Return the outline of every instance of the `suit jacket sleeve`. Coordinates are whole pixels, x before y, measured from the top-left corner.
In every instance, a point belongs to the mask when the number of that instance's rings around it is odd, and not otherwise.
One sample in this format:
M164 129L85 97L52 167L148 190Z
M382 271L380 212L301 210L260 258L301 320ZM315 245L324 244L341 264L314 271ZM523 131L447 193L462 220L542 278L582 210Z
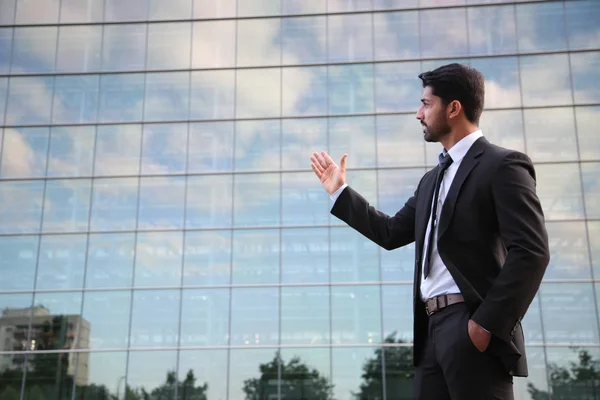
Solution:
M338 218L345 222L351 227L369 239L385 249L390 250L406 245L414 241L415 237L415 204L416 193L405 203L404 207L393 216L390 216L377 210L367 202L368 201L348 185L342 192L334 204L331 213Z
M496 336L508 342L512 339L517 327L536 294L538 290L549 261L548 239L541 205L536 193L535 171L530 159L522 153L512 152L505 157L494 175L492 186L492 194L501 236L507 250L506 258L499 274L480 305L472 316L473 320Z

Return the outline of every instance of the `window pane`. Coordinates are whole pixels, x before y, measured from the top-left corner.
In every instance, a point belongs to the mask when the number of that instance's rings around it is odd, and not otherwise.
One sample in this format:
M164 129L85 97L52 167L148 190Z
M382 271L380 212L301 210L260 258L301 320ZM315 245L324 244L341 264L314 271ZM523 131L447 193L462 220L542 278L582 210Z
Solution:
M329 112L333 114L373 113L374 105L373 87L374 83L373 74L373 66L369 64L364 65L356 65L330 66L328 72L328 82Z
M305 0L301 2L294 0L282 0L282 14L301 14L322 13L326 13L327 2L323 2L322 0Z
M482 113L479 126L486 138L491 142L500 146L518 151L525 152L525 141L523 129L523 112L520 110L494 110L492 111L485 111Z
M10 61L12 51L13 29L11 28L0 28L0 73L4 74L9 72L10 68ZM2 2L0 1L0 7L2 7ZM4 107L0 108L3 112ZM0 22L2 18L0 15Z
M282 121L282 169L310 169L310 156L313 152L327 149L327 120L324 118L320 119L286 119Z
M190 67L190 54L191 50L190 46L191 38L191 23L187 22L178 22L176 23L156 23L148 25L148 44L146 68L150 70L155 69L186 69ZM168 4L170 9L175 9L173 2Z
M62 367L65 371L74 370L77 364L78 354L70 352L68 353L46 353L32 354L28 355L24 361L25 371L31 371L38 366L44 366L39 368L37 373L27 372L25 378L24 388L22 393L25 398L40 398L45 399L44 392L53 395L61 392L65 399L73 397L73 382L71 377L65 373L63 374L58 374L55 366L64 363ZM51 329L58 332L64 325L62 323L53 325ZM51 343L59 343L58 338Z
M144 74L119 74L117 75L103 75L101 78L101 83L100 104L98 118L99 122L118 122L139 121L142 119L144 92Z
M230 344L234 346L249 345L274 345L279 343L279 288L233 288L232 293L231 326L231 333ZM231 377L229 381L234 381Z
M118 234L91 234L89 238L86 278L86 288L93 288L122 287L132 287L133 268L135 249L135 235L131 233Z
M597 122L600 117L600 107L597 106L593 107L576 107L575 110L580 160L598 160L598 154L600 154L600 142L597 135Z
M597 22L600 18L600 4L594 0L588 0L579 2L565 2L567 17L567 29L569 45L570 49L594 49L600 47L600 39Z
M192 0L174 0L167 2L160 0L150 0L149 11L149 19L154 20L169 19L167 20L180 19L187 19L191 18L192 4Z
M141 125L110 125L106 126L98 126L97 131L94 174L97 176L118 175L138 175L140 170L141 139L142 133Z
M16 236L14 237L4 236L0 238L0 290L32 290L33 288L35 270L37 262L39 236ZM1 307L5 305L0 303Z
M321 287L285 287L281 288L281 305L282 309L281 334L281 343L285 345L296 344L312 345L315 344L329 344L330 340L330 316L329 287L323 286Z
M280 369L280 358L278 355L278 349L231 349L229 357L236 362L229 362L229 387L228 391L230 399L254 398L273 399L279 398L278 393L278 372ZM245 389L249 389L247 393Z
M521 89L519 81L518 59L515 57L501 58L477 59L471 60L470 65L481 72L484 76L485 80L485 108L521 107Z
M101 60L102 26L60 26L56 70L59 72L77 72L98 71L101 67ZM63 0L62 5L66 2Z
M7 101L8 91L8 85L9 79L7 78L0 78L0 110L3 112L0 112L0 124L4 125L5 119L5 113ZM1 69L1 63L0 65L0 71Z
M252 19L248 20L237 20L237 67L252 66L260 66L279 65L281 62L281 47L277 36L281 33L281 24L280 19Z
M194 18L217 18L236 17L236 0L194 0L194 4L193 8L194 12Z
M543 283L540 289L540 296L542 304L542 311L546 343L598 343L598 327L596 318L589 318L595 314L593 283Z
M104 71L140 70L144 68L146 56L146 45L147 25L143 24L134 24L128 25L119 24L115 25L106 25L104 28L104 33L102 65ZM109 15L107 12L107 20Z
M142 290L133 292L133 302L131 326L130 341L130 347L157 347L176 346L178 343L179 319L180 290Z
M317 115L327 114L327 71L326 67L305 67L303 68L286 68L282 69L283 76L282 87L282 112L284 116Z
M329 62L350 62L371 61L373 57L372 19L371 14L366 13L364 14L355 14L328 16L327 36L328 42L328 58Z
M186 169L187 144L188 128L188 124L149 124L144 126L143 139L142 168L142 174L157 175L177 173L184 173Z
M183 247L183 232L154 232L150 233L139 233L137 237L135 267L134 283L136 287L153 286L179 286L181 283L181 276Z
M189 112L189 88L190 76L188 72L175 72L171 73L149 73L146 78L146 91L144 105L144 121L159 121L184 120L188 118Z
M600 88L596 85L591 83L600 81L600 52L592 52L590 53L570 54L571 60L571 66L573 81L574 99L576 104L592 103L596 103L600 102Z
M54 23L58 22L59 0L17 0L16 3L17 8L16 11L15 23L19 24L38 23Z
M13 49L11 63L11 73L46 73L54 71L55 57L55 51L57 43L57 27L37 27L31 28L28 27L24 28L14 28ZM40 24L40 21L35 22Z
M544 349L545 357L549 373L546 373L549 382L544 386L540 384L540 388L544 390L541 395L545 394L546 387L549 386L552 394L552 398L567 398L574 395L578 398L594 398L597 394L597 389L592 380L592 376L587 374L577 375L579 371L588 370L588 366L596 363L600 356L600 352L595 344L587 348L582 346L565 346L549 347ZM578 376L574 379L570 377Z
M242 17L253 16L267 16L278 15L280 12L280 1L275 2L266 0L246 0L242 2L238 2L237 8L238 16Z
M57 124L68 123L84 123L95 122L98 108L99 76L95 75L89 75L87 76L58 76L55 78L52 121Z
M515 12L513 6L494 6L490 7L473 7L467 9L468 16L469 48L471 54L493 54L512 53L517 51L517 41L515 21Z
M327 228L302 228L300 229L283 229L281 240L281 283L306 283L329 282L329 233Z
M234 222L236 226L268 226L279 225L280 221L280 174L244 174L234 176Z
M190 119L210 120L215 119L230 119L234 117L234 87L235 71L195 71L191 72L191 84L190 97L191 95Z
M82 318L89 322L92 328L89 331L89 349L95 349L126 348L128 345L128 340L131 300L131 291L117 291L105 292L99 291L97 292L84 292L84 304Z
M423 90L418 77L420 70L420 62L407 62L405 63L387 63L375 65L376 93L376 111L385 113L392 112L412 111L416 112L419 106L419 101ZM415 130L418 130L418 123L413 115L409 115L415 123Z
M80 318L82 299L82 292L67 292L65 293L36 293L34 299L35 308L31 310L35 313L32 318L31 335L32 343L35 342L35 350L56 350L61 349L61 344L66 349L77 349L83 341L85 345L85 337L89 328L87 321L82 321ZM54 340L48 340L46 327L50 328ZM82 336L80 341L75 341L80 332Z
M571 87L569 77L569 62L566 54L556 54L554 55L532 56L523 56L520 61L523 102L524 107L536 106L559 105L567 105L572 104L572 98Z
M51 115L52 99L53 77L45 76L37 77L10 77L7 103L6 116L5 120L6 124L22 125L49 124Z
M377 13L373 15L375 27L375 60L381 61L386 60L394 60L410 58L418 58L420 54L419 43L419 29L418 12L412 11L406 12L395 12Z
M230 284L231 264L231 231L187 231L185 234L185 246L183 276L183 286L202 285L223 285Z
M565 18L563 9L564 5L560 2L546 2L537 4L525 4L516 6L516 11L519 47L519 51L524 52L539 51L558 50L567 49L567 44L565 34Z
M279 382L281 394L281 398L290 399L332 399L333 391L330 374L331 368L331 363L330 350L327 348L283 348L281 351L281 374ZM311 371L308 375L305 371Z
M372 343L379 343L381 340L381 323L380 312L373 310L380 310L380 290L379 286L335 286L331 287L332 303L332 337L333 343L359 343L363 344Z
M48 169L47 175L55 177L67 177L90 176L92 175L94 153L95 127L91 126L82 126L78 127L53 127L51 130Z
M109 231L132 230L136 228L138 197L138 178L112 178L108 179L95 179L93 186L92 208L90 224L91 231Z
M236 97L236 118L261 118L276 117L280 116L281 105L280 80L281 69L251 69L247 70L237 70ZM256 97L259 92L260 96Z
M4 222L0 226L0 233L15 233L40 232L44 185L43 181L10 181L8 182L0 182L0 220Z
M87 372L88 385L80 386L76 384L75 391L76 391L75 398L82 399L94 399L98 392L98 386L104 386L111 397L113 390L119 392L119 397L123 391L123 384L126 376L127 354L124 350L120 352L102 352L80 353L78 359L84 358ZM115 385L119 386L118 389Z
M319 183L319 179L315 176L314 172L287 173L282 175L282 224L294 226L303 225L319 225L328 224L329 220L329 213L332 203L328 196Z
M281 145L280 121L241 121L236 124L235 170L276 170L280 169L280 163L281 155L280 153Z
M134 0L126 2L122 2L121 0L105 0L105 21L109 22L116 21L130 21L143 20L147 18L149 13L149 0Z
M384 338L388 340L409 343L413 341L413 288L411 284L404 285L382 286L382 307Z
M423 165L425 161L424 149L422 136L419 133L419 129L418 122L412 114L408 115L384 115L376 117L377 143L377 162L379 167L408 166L414 166Z
M180 346L226 346L228 343L229 321L230 289L214 289L198 290L183 290L182 309L181 336Z
M581 164L584 192L585 196L586 216L588 218L600 218L600 163L585 163Z
M36 289L74 289L83 287L83 281L85 265L87 240L87 235L82 234L80 235L47 235L41 236L39 261L36 280Z
M591 279L590 263L588 251L588 243L586 233L585 222L550 222L546 224L548 232L551 257L544 279Z
M350 0L348 1L335 1L327 2L327 12L339 12L356 11L360 11L371 10L371 0Z
M368 348L334 348L332 351L332 381L335 399L350 399L349 393L355 393L358 398L375 399L383 399L383 387L381 377L383 373L382 369L381 354L382 349L366 347ZM398 393L390 393L389 398L392 399L411 398L411 396L401 397L394 397L401 395ZM378 378L363 381L363 376L373 376Z
M230 227L232 224L232 191L233 193L232 181L233 177L230 175L213 175L209 176L189 176L187 180L187 191L186 228L201 228Z
M60 0L60 22L65 23L88 22L102 22L103 16L104 0Z
M281 20L282 51L282 64L302 64L323 63L327 61L326 46L326 40L327 22L325 16L312 17L285 18Z
M51 180L46 183L42 232L80 232L87 231L89 215L91 191L91 180L78 180L71 179L67 180Z
M541 316L540 297L538 292L534 298L524 317L523 318L522 323L524 334L524 339L528 344L533 343L543 343L543 333Z
M537 181L537 193L540 199L546 219L552 220L571 219L576 219L583 218L583 202L580 181L579 169L577 164L560 164L556 165L536 165Z
M198 393L202 393L208 399L227 399L227 379L223 379L228 369L228 350L184 350L179 352L179 380L185 382L191 370L197 382L194 384L185 383L186 387L190 386L194 386ZM184 389L179 389L180 394ZM181 395L182 400L184 395Z
M233 247L232 284L246 284L275 283L279 282L279 260L280 246L279 231L273 229L269 230L235 230L233 233Z
M589 242L592 261L592 266L595 277L599 276L600 272L600 221L589 221L587 224L589 236Z
M45 175L47 166L47 159L49 136L49 128L9 128L4 130L2 147L3 151L0 166L0 175L4 178L12 178L41 177Z
M204 21L193 23L192 62L192 68L226 68L235 66L235 47L236 33L235 21Z
M16 4L16 0L0 0L0 7L4 12L0 16L0 23L5 24L12 24L14 21L15 12Z
M378 249L376 244L359 234L354 230L348 227L331 228L331 282L371 282L380 280L379 268Z
M430 10L420 12L420 26L421 46L422 56L429 57L453 56L467 54L468 52L466 13L466 8L458 8L454 9Z
M575 131L574 114L571 108L553 108L548 109L542 109L524 110L525 129L528 154L534 162L555 161L572 161L578 159Z
M208 122L206 123L191 123L190 128L188 148L188 173L219 171L231 171L234 150L233 133L234 124L231 122Z
M376 160L375 129L373 117L345 117L341 118L332 118L330 121L329 131L330 137L330 150L333 157L340 157L344 154L348 154L347 164L348 168L365 167L371 167L375 166ZM335 162L340 162L336 158Z
M171 382L171 376L175 377L177 362L177 351L172 350L168 351L146 351L130 352L127 374L127 380L125 388L136 388L135 390L141 393L160 393L160 397L171 399L175 399L175 382ZM126 398L132 398L131 394L127 394Z
M172 176L163 178L155 177L142 177L140 180L140 197L138 217L138 229L181 229L183 226L183 222L185 194L185 177L181 176Z

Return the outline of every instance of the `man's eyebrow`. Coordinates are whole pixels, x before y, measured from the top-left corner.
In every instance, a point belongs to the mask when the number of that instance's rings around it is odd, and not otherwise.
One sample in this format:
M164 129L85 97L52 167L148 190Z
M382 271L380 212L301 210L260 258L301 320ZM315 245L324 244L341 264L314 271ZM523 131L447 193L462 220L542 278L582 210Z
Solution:
M430 100L426 99L422 98L421 101L423 103L425 103L429 101Z

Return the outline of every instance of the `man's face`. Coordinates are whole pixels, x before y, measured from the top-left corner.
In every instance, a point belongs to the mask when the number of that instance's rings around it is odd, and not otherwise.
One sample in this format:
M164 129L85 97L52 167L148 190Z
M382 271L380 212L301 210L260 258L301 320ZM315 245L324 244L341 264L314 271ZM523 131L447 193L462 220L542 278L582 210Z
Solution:
M424 89L421 101L422 103L417 113L416 117L420 122L423 128L424 138L426 142L437 142L444 136L450 132L451 128L446 117L446 108L443 104L441 98L434 95L432 93L431 87L427 86Z

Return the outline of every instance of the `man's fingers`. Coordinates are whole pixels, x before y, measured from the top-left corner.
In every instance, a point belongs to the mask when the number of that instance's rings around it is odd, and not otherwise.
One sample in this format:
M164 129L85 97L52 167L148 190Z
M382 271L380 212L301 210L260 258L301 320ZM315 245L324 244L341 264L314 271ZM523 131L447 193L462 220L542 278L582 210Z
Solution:
M346 160L348 155L346 154L344 154L341 159L340 164L341 167L344 172L346 169Z
M318 153L313 153L313 155L315 158L318 164L320 165L323 170L327 169L328 165L326 161L322 155Z
M327 164L328 165L335 164L332 158L325 152L321 152L321 156L322 155L324 159Z
M315 155L311 157L311 160L315 167L322 173L327 167L322 165L321 160L320 162L317 156L318 155Z
M311 166L313 170L319 179L321 179L322 175L322 171L319 168L315 163L311 163Z

